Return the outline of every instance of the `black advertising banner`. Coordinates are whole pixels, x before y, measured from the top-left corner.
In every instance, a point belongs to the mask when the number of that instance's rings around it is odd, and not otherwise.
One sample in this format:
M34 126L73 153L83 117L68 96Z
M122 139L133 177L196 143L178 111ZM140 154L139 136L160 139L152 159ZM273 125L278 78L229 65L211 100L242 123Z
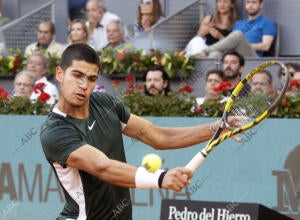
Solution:
M203 201L181 200L172 200L166 199L162 200L161 213L161 220L291 220L291 218L284 216L277 212L262 205L253 203L243 203L213 202Z

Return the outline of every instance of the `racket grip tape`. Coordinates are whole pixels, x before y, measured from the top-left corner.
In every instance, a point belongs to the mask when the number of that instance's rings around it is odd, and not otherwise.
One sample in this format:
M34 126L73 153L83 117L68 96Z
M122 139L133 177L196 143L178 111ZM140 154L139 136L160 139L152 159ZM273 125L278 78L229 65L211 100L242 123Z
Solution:
M207 154L206 152L201 151L197 153L190 161L185 167L193 171L194 172L202 163L206 158Z

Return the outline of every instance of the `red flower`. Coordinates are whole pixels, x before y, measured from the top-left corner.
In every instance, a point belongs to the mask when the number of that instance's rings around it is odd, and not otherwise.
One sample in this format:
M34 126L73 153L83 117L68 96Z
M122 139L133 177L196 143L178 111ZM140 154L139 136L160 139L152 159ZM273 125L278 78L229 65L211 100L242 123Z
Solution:
M98 85L100 86L96 86L98 87L95 89L100 90L106 89L105 88L105 86L103 85Z
M288 108L290 105L288 102L284 102L283 105L284 108Z
M42 90L41 89L41 93L38 98L39 100L45 103L46 101L50 99L50 95Z
M138 62L140 59L138 55L133 55L132 59L136 62Z
M135 88L134 84L129 84L128 87L130 89L134 89Z
M192 93L193 92L193 88L187 85L182 86L179 90L179 92L184 93L182 92Z
M112 83L113 86L118 86L120 82L120 80L113 80Z
M296 87L300 84L299 83L297 80L292 80L290 83L289 87L291 88Z
M121 61L122 60L125 58L126 54L126 50L122 50L121 52L116 55L116 58Z
M0 98L3 99L8 99L9 93L5 90L2 88L0 88Z
M0 93L5 92L6 92L6 90L0 87Z
M37 83L34 87L34 91L36 94L40 92L38 91L43 91L46 85L45 83L41 82L42 83Z
M215 87L214 90L216 92L222 91L222 92L226 91L231 87L231 83L227 81L222 81L219 86Z
M139 85L137 89L139 90L137 91L142 91L143 90L143 86L141 85Z
M21 64L21 55L19 54L17 54L14 60L13 65L13 72L16 73Z
M198 104L195 108L195 112L199 114L201 113L201 108Z
M134 92L134 91L130 89L126 89L128 90L125 90L125 94L133 94Z
M134 77L130 76L127 76L125 79L125 81L130 82L134 82Z

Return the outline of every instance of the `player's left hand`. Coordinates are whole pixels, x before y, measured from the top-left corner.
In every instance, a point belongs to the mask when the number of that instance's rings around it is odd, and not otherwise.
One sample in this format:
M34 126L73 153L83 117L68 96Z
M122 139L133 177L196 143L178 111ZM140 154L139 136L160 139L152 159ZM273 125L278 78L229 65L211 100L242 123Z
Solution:
M240 127L244 124L244 122L249 120L249 118L245 116L229 116L227 120L227 125L225 124L224 123L222 131L220 135L221 136L225 133L234 129ZM221 123L221 120L216 120L218 121L213 122L212 126L215 131L217 130ZM243 139L235 135L230 138L232 138L236 141L238 142L242 142ZM242 132L240 133L244 133L246 132Z

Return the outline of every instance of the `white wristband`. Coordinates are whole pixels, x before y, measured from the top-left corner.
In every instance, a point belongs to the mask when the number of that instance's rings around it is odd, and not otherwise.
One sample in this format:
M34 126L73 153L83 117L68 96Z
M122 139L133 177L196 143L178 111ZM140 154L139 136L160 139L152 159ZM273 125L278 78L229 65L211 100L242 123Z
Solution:
M159 188L158 181L158 180L160 176L164 171L165 170L157 170L156 172L152 173L153 172L149 172L143 167L138 167L138 168L135 175L135 182L136 188L145 189L155 188Z

